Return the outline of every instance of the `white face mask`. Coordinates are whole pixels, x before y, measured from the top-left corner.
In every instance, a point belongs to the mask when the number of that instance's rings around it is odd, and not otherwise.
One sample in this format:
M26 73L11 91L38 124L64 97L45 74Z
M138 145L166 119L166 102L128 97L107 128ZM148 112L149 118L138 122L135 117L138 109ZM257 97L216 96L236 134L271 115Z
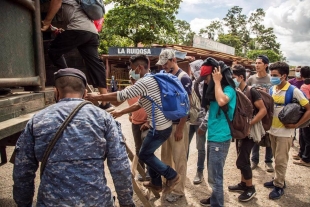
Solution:
M249 77L250 76L250 72L246 72L246 76Z
M295 76L296 78L300 78L301 76L300 72L295 72Z

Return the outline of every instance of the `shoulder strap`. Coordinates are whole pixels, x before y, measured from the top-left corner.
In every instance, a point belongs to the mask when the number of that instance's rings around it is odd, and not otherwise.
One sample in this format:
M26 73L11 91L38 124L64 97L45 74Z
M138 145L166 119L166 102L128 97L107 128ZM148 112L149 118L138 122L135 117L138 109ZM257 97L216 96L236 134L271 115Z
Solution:
M178 78L181 82L181 78L188 73L186 73L186 72L182 70L178 75Z
M73 110L58 129L54 136L49 143L44 153L40 169L40 176L42 177L47 161L50 154L55 145L59 138L62 133L72 119L75 115L84 105L88 104L92 104L91 102L87 101L83 101Z
M295 87L296 86L290 85L288 88L288 89L285 94L285 102L284 104L286 105L292 102L293 98L293 94Z

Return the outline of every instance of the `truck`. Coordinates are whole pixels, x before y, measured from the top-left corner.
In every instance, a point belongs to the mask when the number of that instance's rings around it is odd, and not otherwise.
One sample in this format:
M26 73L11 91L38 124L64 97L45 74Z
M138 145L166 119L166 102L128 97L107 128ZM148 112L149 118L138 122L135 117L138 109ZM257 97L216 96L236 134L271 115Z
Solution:
M1 31L0 36L0 99L0 151L1 165L7 162L6 146L15 146L17 140L29 119L38 111L54 103L54 91L52 86L54 85L53 74L57 69L48 58L47 51L50 42L53 36L52 31L41 33L41 22L44 18L47 12L49 1L43 0L2 0L0 3L0 27ZM83 60L77 50L75 50L65 55L68 65L84 70L86 70ZM54 21L56 27L62 27L61 22Z

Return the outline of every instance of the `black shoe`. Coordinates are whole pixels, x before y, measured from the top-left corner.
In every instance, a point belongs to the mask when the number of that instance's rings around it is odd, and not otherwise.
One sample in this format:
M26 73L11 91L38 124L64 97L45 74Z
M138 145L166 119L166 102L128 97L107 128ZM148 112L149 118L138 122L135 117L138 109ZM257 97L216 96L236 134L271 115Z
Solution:
M107 112L111 112L115 110L115 108L109 103L104 104L106 105L102 105L102 103L97 107L99 107Z
M251 200L256 194L256 191L254 186L250 187L246 187L246 189L244 191L238 198L239 201L244 202Z
M273 183L273 179L272 181L266 182L264 183L264 187L269 188L274 188L275 187ZM283 189L285 189L286 188L286 184L284 180L284 184Z
M236 185L232 186L228 186L229 191L242 192L246 190L247 188L245 184L243 183L239 183Z
M208 199L204 199L200 200L200 205L203 206L211 206L210 202L210 198L206 198Z
M275 186L273 190L269 195L269 198L273 200L278 199L282 198L280 197L284 194L284 190L285 189L281 188Z

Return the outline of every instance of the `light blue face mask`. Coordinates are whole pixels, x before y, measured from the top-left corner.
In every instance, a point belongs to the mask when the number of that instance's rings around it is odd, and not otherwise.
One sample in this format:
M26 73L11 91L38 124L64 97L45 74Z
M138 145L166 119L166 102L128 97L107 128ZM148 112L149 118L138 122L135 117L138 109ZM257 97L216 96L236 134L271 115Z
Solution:
M274 85L280 85L282 81L281 81L279 77L271 77L270 80L271 84Z
M132 70L130 74L131 77L135 80L141 79L140 78L140 74L136 74L134 70Z
M241 83L237 81L237 78L233 78L234 84L235 82L235 87L238 88L240 84Z

